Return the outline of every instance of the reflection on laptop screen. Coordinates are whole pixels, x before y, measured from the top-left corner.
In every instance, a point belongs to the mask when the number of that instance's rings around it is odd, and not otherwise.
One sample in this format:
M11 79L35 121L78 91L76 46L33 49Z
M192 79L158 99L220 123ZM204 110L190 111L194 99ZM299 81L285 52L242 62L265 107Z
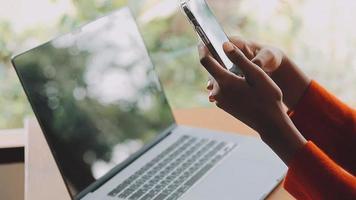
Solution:
M82 190L133 154L146 144L152 142L157 135L174 123L172 115L136 25L128 9L122 9L112 14L99 19L83 27L75 33L65 35L16 57L14 61L16 69L35 112L49 141L66 180L73 195Z

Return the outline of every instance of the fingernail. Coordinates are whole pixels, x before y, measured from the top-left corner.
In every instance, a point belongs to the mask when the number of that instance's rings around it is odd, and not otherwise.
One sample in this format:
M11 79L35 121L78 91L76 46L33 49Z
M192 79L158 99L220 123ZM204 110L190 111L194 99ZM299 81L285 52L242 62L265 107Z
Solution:
M209 100L210 102L214 102L215 100L216 99L212 96L209 96Z
M225 42L224 45L225 50L229 52L234 50L234 47L232 43L230 42Z

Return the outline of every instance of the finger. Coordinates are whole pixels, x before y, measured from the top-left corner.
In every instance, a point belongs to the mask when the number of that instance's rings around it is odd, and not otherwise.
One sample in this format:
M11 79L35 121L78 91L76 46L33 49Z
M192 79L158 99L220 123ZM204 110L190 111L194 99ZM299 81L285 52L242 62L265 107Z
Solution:
M249 83L252 83L258 80L260 77L265 75L265 73L256 65L249 60L237 47L230 42L226 42L225 44L224 42L223 48L226 54L231 61L242 70L246 78L247 80L248 78Z
M237 37L236 36L234 37L229 38L230 41L245 54L246 57L251 60L257 53L260 49L262 47L258 44L257 43L242 39L243 38Z
M229 37L229 40L234 44L237 46L236 44L247 44L251 49L251 50L255 51L256 50L260 50L262 47L262 45L256 42L248 40L246 40L241 37L237 36L232 36L234 37Z
M206 53L205 54L212 56L212 55L206 46L203 42L199 42L197 46L198 48L199 56L202 52L202 54Z
M206 87L207 90L212 90L213 86L213 79L214 79L209 73L208 78L208 79ZM203 48L206 48L203 42L199 42L197 46L198 47L199 57L201 54L205 54L202 52L206 50Z
M212 90L213 86L212 82L210 81L212 80L208 80L206 88L208 90Z
M261 69L267 73L271 73L276 70L276 69L280 64L282 61L283 60L277 58L283 58L281 57L283 56L277 55L275 55L279 53L273 50L274 49L265 48L261 50L251 61L252 62L259 66Z
M209 74L207 84L207 89L210 90L212 89L213 85L213 84L215 81L213 77Z
M222 80L227 76L229 75L229 72L224 68L210 55L209 56L208 49L205 47L199 46L199 50L200 62L204 67L217 82L221 81Z
M251 49L247 43L248 42L244 40L239 38L235 38L234 41L231 41L236 47L240 49L245 56L250 60L254 57L254 53Z
M214 81L213 88L210 92L209 95L209 100L210 102L214 102L216 100L216 96L217 96L220 90L220 89L219 85L215 82Z
M212 95L212 91L211 93L210 91L209 95L208 99L209 97L209 102L215 102L216 100L215 101L215 96Z
M229 37L229 41L233 43L234 45L240 49L244 48L242 47L248 42L240 37L236 36L233 37Z
M207 88L208 90L212 90L213 89L214 81L215 83L214 77L213 79L210 75L208 82L207 83Z

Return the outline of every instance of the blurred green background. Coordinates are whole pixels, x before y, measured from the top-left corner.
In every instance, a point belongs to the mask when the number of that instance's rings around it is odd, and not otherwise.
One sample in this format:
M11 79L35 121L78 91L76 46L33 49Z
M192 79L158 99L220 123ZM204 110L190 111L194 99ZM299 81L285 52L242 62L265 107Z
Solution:
M194 32L179 10L177 0L30 0L0 0L0 120L0 129L7 128L17 128L23 126L23 117L33 114L10 62L11 56L47 41L56 36L67 32L85 23L127 4L131 7L135 15L150 54L163 83L169 102L173 108L185 108L213 106L208 103L205 88L207 74L199 65L196 47L198 40ZM207 0L229 35L238 35L248 39L254 40L278 46L294 59L305 72L352 106L356 106L356 28L353 21L356 17L356 1L350 0Z

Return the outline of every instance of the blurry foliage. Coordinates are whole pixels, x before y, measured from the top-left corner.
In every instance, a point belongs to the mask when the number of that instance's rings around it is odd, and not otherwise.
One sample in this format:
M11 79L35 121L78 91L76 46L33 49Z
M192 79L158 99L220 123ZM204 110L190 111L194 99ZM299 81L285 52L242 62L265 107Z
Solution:
M47 28L39 26L31 27L31 28L20 33L13 31L11 27L11 22L0 20L0 114L0 128L16 128L23 127L23 118L27 115L33 115L32 111L18 79L14 71L10 62L11 57L14 52L22 51L44 42L54 37L54 35L59 35L69 31L78 26L123 6L128 1L124 0L104 0L97 3L99 1L91 0L74 0L73 3L75 10L75 15L65 14L59 19L57 24L48 24Z
M0 128L22 127L23 115L32 114L16 76L10 66L9 59L11 54L22 49L26 49L49 39L54 35L67 32L78 26L114 10L128 3L135 14L140 28L150 54L163 83L167 96L173 108L182 108L198 106L209 106L204 89L206 82L207 74L199 65L196 49L197 37L188 23L177 7L173 13L165 14L167 10L156 10L156 17L147 20L147 12L155 8L156 4L177 4L177 0L73 0L74 13L68 12L58 19L58 23L33 27L20 33L16 33L12 30L11 22L0 20L0 114ZM351 86L356 84L356 57L356 29L350 25L355 14L351 11L356 7L355 1L317 0L207 0L210 4L229 35L237 35L279 46L298 63L303 70L351 105L355 105L356 90L352 90Z
M74 28L79 26L86 22L87 22L96 18L102 16L123 6L127 4L127 0L105 0L101 1L93 0L73 0L73 4L75 8L76 13L74 17L68 14L64 14L61 18L59 22L59 26L57 28L62 32L66 32L70 31Z

